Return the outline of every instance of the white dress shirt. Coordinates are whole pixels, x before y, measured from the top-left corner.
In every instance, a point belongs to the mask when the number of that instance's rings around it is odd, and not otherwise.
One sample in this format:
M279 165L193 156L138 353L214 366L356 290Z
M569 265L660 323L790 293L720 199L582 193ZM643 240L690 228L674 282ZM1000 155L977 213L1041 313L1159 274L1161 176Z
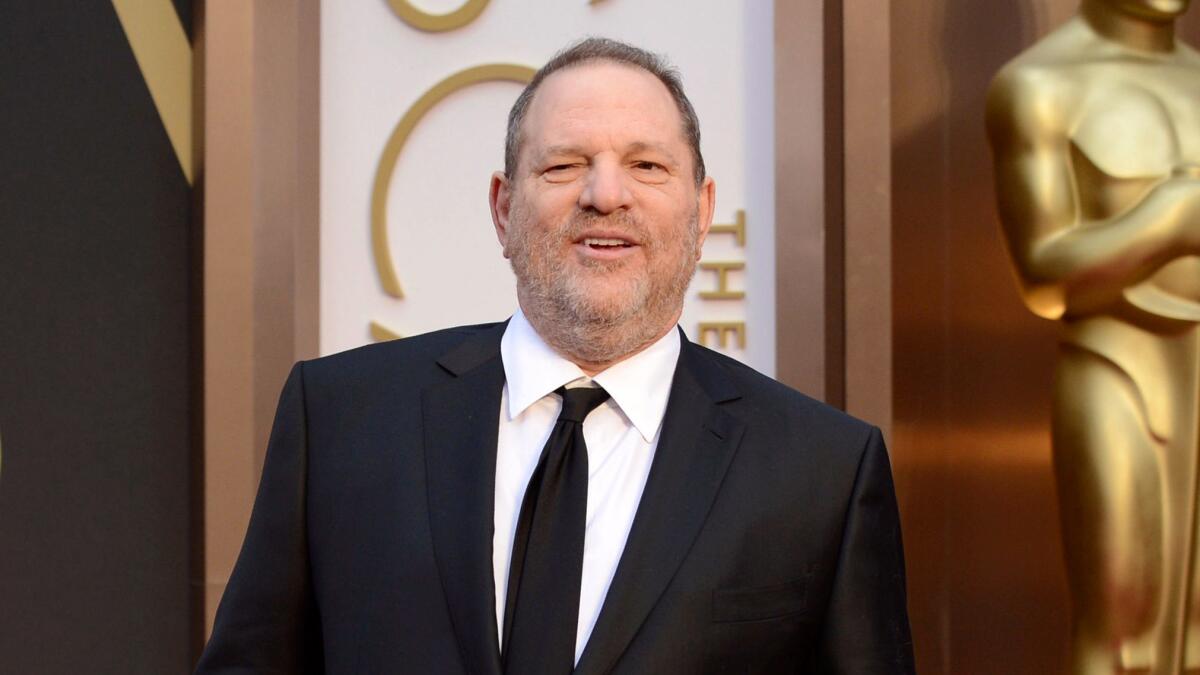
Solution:
M518 309L510 321L500 343L506 380L500 409L496 472L493 553L497 624L503 641L503 621L513 540L525 490L559 414L562 399L552 393L560 386L591 386L592 381L605 389L612 397L589 415L582 428L588 451L588 485L582 581L574 661L578 662L596 621L628 536L654 455L681 345L678 331L672 330L646 349L589 379L578 366L551 350Z

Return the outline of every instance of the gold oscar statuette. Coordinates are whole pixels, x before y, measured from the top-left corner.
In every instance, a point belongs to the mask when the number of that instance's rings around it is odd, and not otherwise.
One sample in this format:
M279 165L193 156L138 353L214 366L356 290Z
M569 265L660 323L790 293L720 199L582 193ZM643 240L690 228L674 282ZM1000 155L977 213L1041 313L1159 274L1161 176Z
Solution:
M1200 426L1200 54L1175 38L1175 22L1187 9L1190 0L1083 0L1077 15L1007 64L994 78L987 100L987 129L994 157L998 207L1010 256L1026 304L1036 315L1061 322L1061 334L1053 397L1053 456L1072 609L1071 674L1127 673L1174 674L1200 672L1200 585L1197 581L1197 497Z

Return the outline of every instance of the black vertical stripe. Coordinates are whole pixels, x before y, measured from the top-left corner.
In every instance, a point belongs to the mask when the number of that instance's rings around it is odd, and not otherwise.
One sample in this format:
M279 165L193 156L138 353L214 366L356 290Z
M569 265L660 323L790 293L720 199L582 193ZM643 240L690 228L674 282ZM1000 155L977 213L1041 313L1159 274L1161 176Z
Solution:
M3 463L0 467L0 671L17 673L181 673L189 670L189 385L189 283L190 191L111 3L41 0L0 5L0 433L3 437ZM182 16L190 15L190 3L175 1Z

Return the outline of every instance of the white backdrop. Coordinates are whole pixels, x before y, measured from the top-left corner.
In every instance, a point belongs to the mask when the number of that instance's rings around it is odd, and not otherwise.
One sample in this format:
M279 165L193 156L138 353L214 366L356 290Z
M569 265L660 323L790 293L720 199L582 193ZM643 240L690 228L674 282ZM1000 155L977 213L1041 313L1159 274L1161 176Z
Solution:
M705 300L698 293L717 289L717 273L700 269L688 295L681 326L696 341L700 322L745 322L746 349L739 349L734 334L723 351L770 375L775 371L772 2L752 0L492 0L474 22L449 32L427 33L405 24L383 0L321 3L321 137L320 344L323 355L371 342L370 322L407 336L453 325L505 319L516 306L513 278L494 235L486 202L490 173L502 167L505 118L522 85L506 82L484 82L455 92L432 108L412 132L397 161L387 197L389 247L404 294L402 300L385 294L372 253L370 215L372 185L383 148L401 116L431 87L453 73L487 63L513 63L537 68L566 43L588 35L611 36L666 55L681 70L686 88L700 116L706 165L717 183L716 223L733 223L738 210L745 210L746 242L743 248L731 234L712 234L705 247L704 262L745 261L745 272L729 272L729 290L746 291L743 299ZM411 0L415 7L433 13L453 12L464 0ZM708 344L717 347L716 333L709 333Z

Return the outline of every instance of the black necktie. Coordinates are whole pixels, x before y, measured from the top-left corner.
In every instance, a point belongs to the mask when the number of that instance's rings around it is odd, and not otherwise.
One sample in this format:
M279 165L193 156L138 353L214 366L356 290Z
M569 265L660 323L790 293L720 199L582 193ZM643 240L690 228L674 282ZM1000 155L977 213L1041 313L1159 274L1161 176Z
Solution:
M562 410L525 492L516 530L509 572L503 636L503 662L506 675L564 675L573 671L582 571L588 483L588 456L582 429L583 421L589 413L610 397L602 388L560 388L555 392L563 398Z

